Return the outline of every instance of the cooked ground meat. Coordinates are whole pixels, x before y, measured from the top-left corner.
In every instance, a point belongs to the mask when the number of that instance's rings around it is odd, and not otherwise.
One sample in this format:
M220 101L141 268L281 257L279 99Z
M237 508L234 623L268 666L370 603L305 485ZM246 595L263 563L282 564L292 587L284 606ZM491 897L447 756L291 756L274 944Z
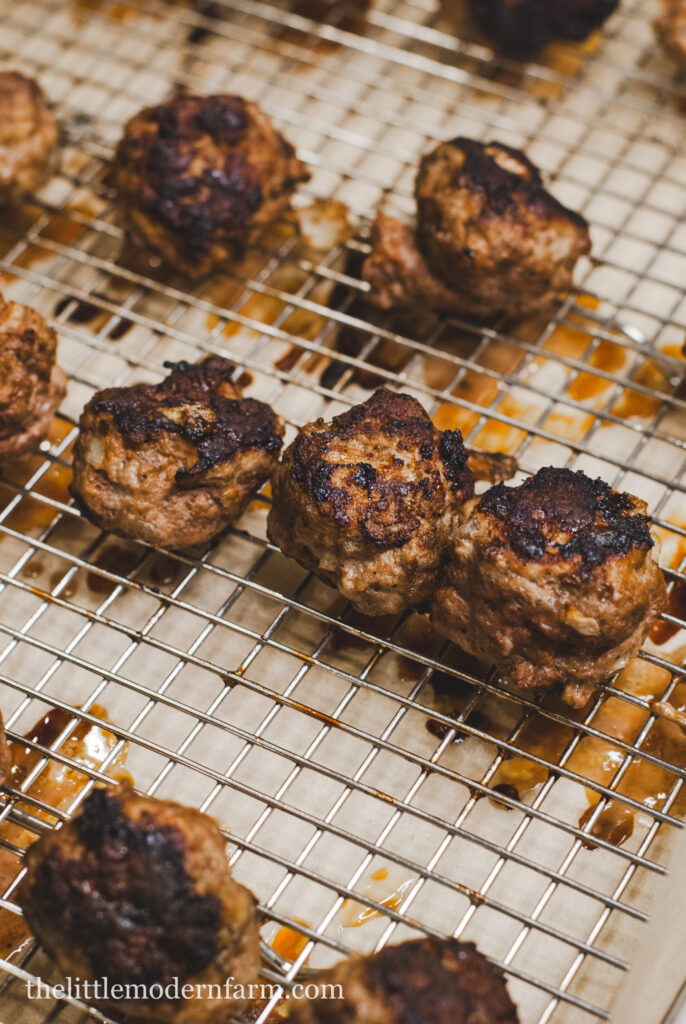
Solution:
M136 244L157 251L170 265L193 277L204 276L223 261L239 255L245 246L255 241L268 225L285 212L296 186L310 177L306 167L258 106L234 95L201 96L181 95L160 105L145 109L128 122L115 155L110 181L118 191L130 236Z
M381 309L419 305L481 320L503 315L514 318L545 311L572 286L572 272L579 257L591 251L589 228L582 217L563 206L545 190L539 171L522 152L497 143L483 144L463 137L441 144L421 160L415 187L417 206L417 227L414 233L394 219L380 215L373 231L371 253L364 266L362 275L371 286L370 301Z
M384 310L407 307L425 307L437 312L460 314L463 309L463 299L449 288L433 273L418 246L414 230L396 218L383 213L378 213L372 226L371 243L371 253L364 263L362 271L363 279L370 285L369 301L378 308Z
M58 135L56 119L52 111L47 108L44 94L38 83L18 72L0 72L0 205L19 202L25 194L33 190L44 181L53 165L56 152Z
M221 357L211 357L199 364L167 363L172 372L161 384L108 389L96 394L87 405L80 420L80 435L75 446L72 492L85 514L101 528L128 537L142 539L157 547L180 547L206 542L239 517L253 495L276 467L284 429L282 421L267 404L243 397L241 389L231 381L235 366Z
M464 500L473 494L473 483L460 431L438 431L420 404L408 395L396 395L382 387L367 401L326 422L321 419L305 426L287 451L272 481L273 504L268 521L269 538L287 555L337 588L360 611L369 615L398 613L429 598L442 563L454 518Z
M667 599L663 576L654 559L645 503L581 472L552 468L543 469L516 488L498 484L466 508L462 525L455 531L450 560L432 601L432 616L435 629L484 662L495 665L523 691L558 690L570 706L583 707L600 683L627 664L637 652Z
M38 312L14 302L7 303L0 294L0 464L20 460L31 454L46 436L55 412L66 392L67 378L61 369L56 365L57 335Z
M652 555L653 545L645 503L632 495L614 491L605 483L569 469L545 468L517 488L498 484L465 509L462 525L454 532L449 563L432 602L432 619L437 629L475 657L494 665L524 691L559 690L566 703L583 707L598 686L636 654L667 598L664 577Z
M179 989L186 985L222 985L229 976L245 986L256 982L260 959L258 924L253 894L233 879L226 858L225 841L215 822L205 814L173 802L136 795L127 785L113 790L95 789L72 821L44 835L25 854L27 872L16 894L29 926L64 974L87 982L107 978L111 993L114 985L168 986L178 977ZM181 1024L218 1024L245 1007L248 1001L211 998L207 991L192 998L164 999L124 998L116 1003L118 1013L131 1013L139 1020L159 1020Z
M686 0L660 0L661 9L659 17L653 22L656 37L668 54L682 67L686 67Z
M473 17L480 28L497 46L506 55L519 59L534 57L548 44L556 40L582 41L603 24L617 8L620 0L515 0L469 0L469 6Z
M492 966L473 944L450 939L424 938L386 947L372 956L354 956L319 976L319 985L341 985L341 998L292 999L288 1005L288 1024L433 1024L518 1024L517 1011L510 998L501 972Z

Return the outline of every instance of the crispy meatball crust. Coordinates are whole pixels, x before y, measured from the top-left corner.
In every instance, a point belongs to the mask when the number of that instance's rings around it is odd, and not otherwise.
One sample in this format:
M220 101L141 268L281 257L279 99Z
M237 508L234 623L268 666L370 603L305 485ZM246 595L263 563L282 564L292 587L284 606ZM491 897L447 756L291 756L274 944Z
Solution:
M497 143L484 144L463 137L440 145L421 160L415 190L418 212L417 240L432 272L457 297L463 314L482 320L500 314L519 317L547 310L572 284L572 273L578 258L591 250L589 227L582 217L558 203L544 188L539 171L522 152Z
M450 939L424 938L386 947L372 956L354 956L321 975L319 985L341 985L342 998L296 999L289 1002L288 1024L328 1024L353 1021L357 1024L518 1024L517 1011L509 996L501 972L492 966L473 944Z
M603 24L618 7L619 0L522 0L469 0L469 5L473 18L481 29L497 46L506 55L519 59L535 57L546 45L556 40L582 41Z
M438 431L415 398L381 388L370 399L327 422L321 419L305 426L287 450L272 480L273 503L268 520L269 537L284 553L337 588L361 612L369 615L396 614L429 598L442 562L453 520L463 501L473 494L473 481L460 431Z
M7 303L0 295L0 464L21 460L31 454L47 434L54 414L66 392L67 379L62 370L56 365L57 335L38 312L14 302Z
M55 115L47 108L44 94L38 83L18 72L0 72L0 205L16 203L45 180L54 163L57 147L58 133Z
M138 796L126 785L112 790L94 789L73 821L41 837L25 854L27 872L16 894L28 925L65 975L85 981L108 979L110 993L114 985L168 986L178 977L179 986L221 984L232 975L238 985L256 982L260 959L258 925L254 896L233 879L226 858L225 841L216 823L208 815L173 802ZM117 1009L141 1020L153 1019L182 1024L218 1024L245 1007L247 1001L210 998L206 991L195 998L162 1000L126 999L117 1002Z
M235 366L221 357L210 357L200 364L168 363L171 373L161 384L108 389L96 394L85 408L80 421L80 435L75 445L72 493L85 514L101 528L126 537L144 540L156 547L180 547L204 543L238 518L259 486L269 477L278 461L284 428L282 421L267 404L242 397L242 390L231 381Z
M307 168L257 105L231 95L204 96L181 95L157 106L144 109L128 122L116 151L110 180L119 194L128 231L135 244L157 251L170 265L193 277L204 276L224 260L234 258L286 209L297 184L310 179Z
M614 491L600 479L592 480L582 473L553 467L544 469L514 489L499 483L465 510L464 521L454 534L450 560L432 603L432 618L436 628L466 651L496 666L524 691L560 690L563 699L572 706L584 706L597 687L636 654L667 598L664 578L651 553L653 546L645 503L632 495Z
M678 63L681 68L686 68L686 0L661 0L661 9L659 17L653 23L656 37L666 52Z

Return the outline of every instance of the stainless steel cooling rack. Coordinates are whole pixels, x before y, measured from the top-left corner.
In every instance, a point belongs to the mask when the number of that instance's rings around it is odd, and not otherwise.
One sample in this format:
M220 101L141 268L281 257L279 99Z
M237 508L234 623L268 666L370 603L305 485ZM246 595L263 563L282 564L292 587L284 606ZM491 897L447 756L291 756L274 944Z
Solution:
M686 759L681 732L653 713L652 698L683 706L686 515L686 397L683 360L686 178L684 94L651 40L649 4L626 2L601 35L582 47L562 46L526 68L495 58L483 41L454 36L451 12L429 2L376 2L365 20L315 20L306 5L240 0L188 4L150 0L0 0L0 60L38 76L57 107L65 141L60 171L26 207L0 222L0 265L5 295L39 308L58 328L71 389L47 444L25 475L0 479L0 702L24 769L10 779L0 817L2 1021L107 1019L72 1002L28 1002L25 981L57 975L23 931L14 899L21 850L38 831L70 815L95 781L129 772L141 790L190 802L215 815L230 836L234 871L256 892L265 916L265 974L284 984L343 955L425 932L472 939L505 970L524 1023L605 1019L661 876L679 818ZM164 555L106 537L82 520L68 498L69 462L80 408L98 386L159 377L164 359L196 358L200 352L228 352L241 368L250 393L272 402L294 428L321 413L339 411L381 381L416 394L442 425L458 425L477 448L510 450L526 473L551 462L585 469L646 498L655 518L673 599L642 656L578 718L507 691L437 638L418 614L396 622L361 620L330 590L281 557L265 540L266 491L233 530L206 551ZM493 330L432 317L369 320L358 270L378 202L409 214L413 169L430 142L460 133L521 146L550 175L556 195L584 213L593 225L594 258L582 267L577 289L549 321ZM195 286L127 251L105 176L124 119L179 86L238 92L263 104L314 170L297 203L334 198L347 203L355 233L321 253L285 221L233 270Z

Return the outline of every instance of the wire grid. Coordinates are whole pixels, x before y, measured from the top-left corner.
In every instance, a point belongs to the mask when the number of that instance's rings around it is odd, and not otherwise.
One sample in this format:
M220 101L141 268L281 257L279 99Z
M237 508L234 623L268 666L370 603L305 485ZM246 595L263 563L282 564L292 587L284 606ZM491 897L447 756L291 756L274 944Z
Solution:
M574 769L583 743L602 742L608 700L647 713L646 694L608 684L581 720L501 689L475 666L460 663L415 614L395 622L360 619L336 594L288 562L265 541L266 496L261 496L237 526L205 551L160 556L144 546L113 542L80 519L65 490L79 409L98 386L159 378L164 359L197 358L200 352L229 353L250 377L249 392L272 403L294 428L364 398L374 380L414 393L438 420L456 414L470 444L513 451L526 473L549 463L574 465L645 497L659 526L670 587L684 582L686 421L680 350L686 318L681 292L686 250L678 84L653 46L643 4L626 4L594 46L558 48L549 62L520 68L495 58L481 43L455 40L442 12L427 4L374 5L364 26L314 22L307 14L254 0L202 4L1 2L0 58L37 75L58 108L65 139L61 171L19 215L0 225L4 294L35 306L56 324L71 388L50 441L25 477L2 481L0 572L2 592L0 680L9 736L37 753L36 763L1 812L30 835L73 812L95 781L115 776L123 755L139 790L184 800L214 814L230 836L234 872L259 895L268 943L282 924L304 937L288 961L265 944L266 975L288 984L309 969L422 932L471 938L505 970L523 1022L604 1019L669 849L685 769L650 748L656 718L648 713L628 739L613 737L616 772L599 783ZM496 331L446 319L367 318L358 268L375 208L384 199L408 214L415 161L435 140L460 133L521 146L553 179L555 193L592 220L595 258L582 268L577 290L549 321ZM204 92L231 89L261 103L314 169L297 202L333 197L346 201L358 231L348 243L317 253L286 222L231 272L195 287L125 249L104 172L124 119L181 84ZM2 1020L108 1019L74 1002L26 1003L23 981L56 975L31 944L3 962ZM621 798L641 816L633 835L621 848L588 834L637 759L670 775L660 808ZM487 799L502 763L514 754L544 768L543 781L528 797ZM658 675L667 701L683 678L683 636L642 651L641 667ZM532 753L524 738L534 714L571 730L558 759ZM113 740L99 759L77 757L66 741L86 726L101 727L100 704L107 708ZM79 772L70 800L51 807L34 786L61 765ZM65 726L50 745L22 738L47 707L65 711ZM14 915L20 860L0 906ZM582 827L583 787L602 799ZM448 705L434 685L449 678L462 696ZM22 843L0 832L2 848L18 857ZM352 910L368 917L363 927L350 927ZM684 627L678 614L664 614L665 624Z

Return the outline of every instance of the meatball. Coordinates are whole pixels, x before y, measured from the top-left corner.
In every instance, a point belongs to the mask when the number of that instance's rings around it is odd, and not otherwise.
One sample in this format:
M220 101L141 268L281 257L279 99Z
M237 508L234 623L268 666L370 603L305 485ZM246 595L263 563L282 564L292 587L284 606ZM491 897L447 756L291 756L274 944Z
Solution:
M141 539L157 547L182 547L206 542L239 517L258 487L269 477L277 463L284 429L283 423L270 406L256 400L243 398L241 389L231 381L235 366L221 357L211 357L199 364L167 363L172 372L162 383L107 389L96 394L87 405L80 419L80 435L75 445L72 493L86 516L102 528L122 536Z
M686 66L686 0L661 0L661 9L660 16L653 22L656 37L666 51L682 68Z
M465 508L462 523L453 535L449 563L432 602L432 619L437 629L467 652L494 665L524 691L560 691L563 699L572 706L583 707L599 685L636 654L667 598L664 578L652 555L653 546L645 502L629 494L615 491L600 479L592 480L583 473L552 467L543 469L520 486L509 488L500 483Z
M205 275L223 261L236 256L286 210L297 184L310 179L308 170L258 106L239 97L226 95L206 96L181 95L157 106L143 110L129 121L116 151L110 180L119 194L128 231L134 243L158 252L170 265L195 278Z
M473 481L460 431L438 431L416 399L381 388L367 401L326 422L321 419L305 426L287 450L272 480L273 503L268 520L269 537L284 553L337 588L361 612L368 615L396 614L429 598L443 560L453 521L463 501L473 494Z
M28 925L64 974L85 983L106 979L110 1002L115 1001L119 1012L132 1014L139 1020L161 1020L180 1024L224 1022L247 1005L246 1000L221 998L205 986L222 986L231 975L241 985L256 983L260 959L258 924L254 896L232 877L226 857L225 841L216 823L205 814L173 802L136 795L127 785L113 789L94 789L74 819L38 839L25 854L26 873L16 893ZM184 986L200 986L191 998L154 998L157 987L176 986L181 994ZM138 991L114 986L141 986Z
M417 222L416 232L381 214L372 234L372 250L363 268L363 276L370 286L369 300L379 308L419 305L484 321L503 314L513 318L546 311L572 284L572 272L579 257L591 251L589 227L582 217L558 203L545 189L539 171L522 152L497 143L484 144L461 137L440 145L422 159L416 180Z
M380 212L373 223L371 237L371 253L364 263L362 271L363 278L370 287L368 298L373 305L382 310L419 306L429 308L436 312L459 314L463 308L463 299L456 294L433 273L418 246L414 230L396 218Z
M454 292L459 293L464 313L481 319L500 313L521 317L548 309L559 295L572 287L572 273L577 260L591 248L588 226L582 217L564 207L545 190L539 171L522 152L496 143L485 144L462 138L438 146L421 161L415 189L418 211L418 242L435 274Z
M43 182L53 165L57 147L58 132L55 115L47 108L44 94L38 83L18 72L0 72L0 205L16 203Z
M56 365L57 335L38 312L14 302L5 302L0 294L0 464L21 460L31 454L46 436L55 412L66 392L67 378L63 371Z
M509 996L502 974L472 944L450 939L424 938L386 947L371 956L354 956L321 975L318 981L328 996L332 986L340 986L340 992L334 989L334 998L294 999L289 1002L288 1024L331 1024L336 1021L353 1021L357 1024L496 1024L518 1024L517 1011Z
M498 47L504 54L519 59L534 57L547 45L556 40L582 41L603 24L617 8L619 0L526 0L468 0L471 14L479 27Z

